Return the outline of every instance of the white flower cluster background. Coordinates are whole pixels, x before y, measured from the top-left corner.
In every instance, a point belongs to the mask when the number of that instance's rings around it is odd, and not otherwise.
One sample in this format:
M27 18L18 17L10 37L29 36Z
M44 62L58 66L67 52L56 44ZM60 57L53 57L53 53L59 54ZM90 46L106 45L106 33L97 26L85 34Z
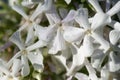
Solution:
M47 74L46 70L47 66L51 70L48 70L49 74L52 73L61 74L62 79L53 79L56 80L120 80L120 11L120 1L116 0L116 3L109 0L105 0L107 4L105 9L100 2L98 2L102 0L86 0L86 5L91 5L92 12L81 4L74 4L79 6L75 9L68 9L63 7L58 9L56 5L58 0L9 0L9 6L16 12L22 16L21 23L19 23L19 29L12 34L9 39L18 49L14 55L7 61L1 58L0 61L0 80L54 80L52 79L43 79L42 75L43 76ZM72 0L63 0L68 5L72 3ZM46 58L52 58L45 64ZM31 74L31 78L27 79L25 78L28 76L30 77ZM93 13L91 17L90 13ZM61 73L58 71L62 70Z

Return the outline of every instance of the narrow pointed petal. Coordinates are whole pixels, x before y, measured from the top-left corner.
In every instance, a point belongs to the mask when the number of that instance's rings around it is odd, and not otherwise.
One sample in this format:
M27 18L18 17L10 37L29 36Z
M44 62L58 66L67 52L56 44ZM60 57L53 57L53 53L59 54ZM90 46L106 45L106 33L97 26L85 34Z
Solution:
M86 74L80 73L76 73L75 76L76 79L81 80L89 80L89 78Z
M94 17L93 18L92 25L91 23L91 28L94 30L101 28L105 26L111 22L111 19L109 15L102 13L96 13ZM98 19L99 19L99 20L98 21Z
M97 12L103 12L103 11L100 6L97 0L88 0L90 4L94 7Z
M90 27L90 25L88 19L88 10L85 8L80 8L77 12L76 16L75 17L76 22L78 22L80 26L86 28L84 29L89 29Z
M48 27L44 27L36 25L35 27L34 25L36 36L37 34L38 38L46 42L49 42L53 37L54 36L57 29L56 25L50 26Z
M94 68L100 70L97 68L100 68L98 67L102 65L100 65L101 63L102 59L104 56L104 54L102 50L96 49L91 57L91 63L93 67Z
M111 16L112 16L119 12L120 10L120 1L119 1L106 13Z
M26 50L30 51L40 48L44 47L48 44L44 41L40 40L35 43L27 47Z
M50 24L51 25L55 25L53 24L58 23L62 20L61 19L59 15L56 10L56 7L54 5L50 8L52 9L47 13L45 13L46 16Z
M83 49L82 50L84 51L84 55L85 57L89 57L93 54L94 50L93 44L91 36L87 35L84 37L83 45Z
M87 60L86 58L84 63L86 67L89 74L89 79L94 80L98 80L96 73L96 72L92 66L89 62L88 59Z
M26 22L17 30L20 32L28 26L30 25L28 24L30 23Z
M7 64L6 64L8 68L10 68L14 60L21 56L21 51L18 52L9 60Z
M24 77L28 75L29 75L30 71L30 70L27 57L24 55L22 55L21 58L21 62L23 66L22 68L21 75Z
M25 12L22 7L17 5L19 1L15 0L9 0L9 3L13 10L14 10L20 14L21 15L27 20L28 18L27 14Z
M94 32L92 36L100 45L101 43L101 49L102 47L105 51L109 49L110 47L110 45L108 41L103 38L103 34L101 32L97 31L95 34Z
M9 75L10 73L6 66L4 65L2 61L0 61L0 72L4 73L5 75Z
M110 55L109 68L109 69L111 72L115 72L120 70L120 54L118 54L116 55L115 53L111 52Z
M113 45L117 44L118 40L119 42L120 36L120 31L116 30L112 30L109 35L110 41Z
M36 52L31 52L28 54L28 58L32 64L35 70L42 70L44 68L43 63L43 58L42 53L38 50L34 51Z
M55 58L59 60L63 65L66 69L67 71L68 68L66 64L66 57L65 57L61 55L60 56L56 55Z
M68 76L72 75L76 73L76 71L80 70L83 66L83 65L85 58L82 54L83 52L82 53L82 48L78 49L75 50L73 49L74 53L73 56L72 64L70 68L69 70L68 68L67 74ZM76 47L72 47L74 48ZM77 50L77 51L76 52L76 50Z
M76 12L77 11L71 10L70 10L66 17L62 20L63 24L64 22L68 22L74 20L74 19Z
M57 34L54 39L53 44L49 51L50 54L55 54L59 51L64 50L66 49L66 45L65 41L63 37L63 32L60 27L59 29L58 27Z
M22 68L21 61L19 59L15 59L13 60L12 73L15 77L16 75L20 70Z
M66 41L70 42L74 42L81 41L83 38L85 34L84 32L86 32L84 30L79 28L73 27L69 27L67 28L66 28L64 33L63 36Z
M28 30L27 37L25 43L27 45L31 44L31 42L32 44L34 40L34 36L33 25L29 27Z
M10 41L17 45L20 50L24 49L24 45L22 41L20 32L18 31L17 31L10 37Z
M40 3L30 18L31 21L33 21L36 17L42 13L51 9L53 1L51 0L45 0L44 4L41 6L41 3Z

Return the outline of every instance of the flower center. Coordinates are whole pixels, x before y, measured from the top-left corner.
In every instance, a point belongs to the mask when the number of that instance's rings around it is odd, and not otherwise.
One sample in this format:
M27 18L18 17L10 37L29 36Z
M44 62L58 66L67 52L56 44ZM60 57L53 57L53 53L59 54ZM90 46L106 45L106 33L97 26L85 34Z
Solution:
M10 76L9 75L8 80L13 80L13 78L14 77Z
M91 29L88 29L84 32L88 35L91 35L92 33Z
M23 50L22 53L23 55L27 54L27 50Z

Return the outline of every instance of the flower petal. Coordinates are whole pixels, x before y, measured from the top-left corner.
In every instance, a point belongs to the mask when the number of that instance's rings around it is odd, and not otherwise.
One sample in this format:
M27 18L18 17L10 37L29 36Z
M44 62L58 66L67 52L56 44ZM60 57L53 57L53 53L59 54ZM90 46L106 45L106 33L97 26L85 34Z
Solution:
M24 49L25 47L22 41L20 32L18 31L17 31L10 37L10 41L17 45L18 46L20 50Z
M63 37L63 33L61 29L62 28L58 28L57 33L57 35L55 36L53 44L49 51L50 54L55 54L59 51L64 50L66 49L66 45L65 41Z
M71 66L70 69L68 69L67 74L69 76L72 75L76 73L76 71L80 70L83 67L83 63L84 63L85 57L82 55L83 52L82 52L82 48L79 49L76 49L76 50L74 48L73 51L74 51L74 54L73 54L72 65ZM75 48L75 47L72 47ZM76 50L77 50L77 51Z
M41 48L47 45L48 44L44 41L40 40L35 43L31 45L26 48L27 51L31 51L36 49Z
M66 28L64 33L63 36L66 41L70 42L74 42L81 41L83 38L85 34L84 32L86 32L84 30L79 28L73 27L69 27L67 28Z
M44 4L42 6L40 2L39 4L34 12L30 18L31 21L34 21L35 18L42 13L51 9L53 1L51 0L45 0Z
M115 53L111 52L110 55L109 68L111 72L115 72L120 70L120 54L118 52L117 56Z
M75 15L75 19L79 24L80 25L82 26L80 27L84 27L86 29L90 28L90 25L88 19L88 10L85 8L80 8L77 12L76 17Z
M22 67L21 62L19 59L14 59L13 62L12 70L12 74L15 76L18 76L16 74L19 72Z
M115 29L120 31L120 27L118 26L120 26L120 22L119 22L112 20L113 21L109 24L108 25Z
M106 13L111 16L112 16L119 12L120 10L120 1L119 1Z
M102 65L100 65L103 58L104 54L102 50L96 49L91 57L91 63L93 67L94 68L100 70L97 68L100 68L98 67Z
M25 43L27 45L31 45L29 44L33 43L34 39L34 35L33 26L35 25L30 26L27 30L28 30L28 31Z
M12 8L14 10L24 17L27 21L28 20L28 16L27 15L23 9L22 7L17 5L18 1L14 0L10 0L10 5Z
M112 30L109 35L110 41L113 45L117 44L118 40L119 42L120 36L120 31L116 30Z
M79 80L89 80L89 78L86 74L80 73L76 73L75 75L75 79L76 78Z
M82 49L84 52L83 56L84 55L85 57L89 57L93 54L94 50L93 44L92 40L93 41L91 37L92 36L86 35L84 38L83 45L83 49Z
M102 13L96 13L94 17L93 16L93 20L91 26L92 30L95 30L101 28L105 26L111 22L111 19L109 15ZM99 20L98 21L98 19L99 19Z
M100 45L101 43L101 49L102 47L105 51L109 49L110 47L110 45L108 41L103 38L103 34L101 30L98 31L98 30L92 34L92 36Z
M30 71L30 70L27 57L24 55L21 56L21 60L23 67L22 68L21 75L24 77L28 75L29 75Z
M43 58L42 53L38 50L34 51L36 52L31 52L28 54L28 58L32 64L35 70L39 70L44 68L43 63Z
M6 66L3 64L2 60L0 60L0 72L6 74L4 75L9 75L10 73Z
M103 12L103 11L100 6L97 0L88 0L90 4L94 7L97 12Z
M76 11L74 10L70 10L66 17L62 20L63 23L72 21L73 20L74 20L75 15Z
M47 27L42 27L38 25L35 25L34 28L35 28L35 32L39 39L40 39L46 42L49 42L53 37L54 36L57 29L56 25L51 26Z

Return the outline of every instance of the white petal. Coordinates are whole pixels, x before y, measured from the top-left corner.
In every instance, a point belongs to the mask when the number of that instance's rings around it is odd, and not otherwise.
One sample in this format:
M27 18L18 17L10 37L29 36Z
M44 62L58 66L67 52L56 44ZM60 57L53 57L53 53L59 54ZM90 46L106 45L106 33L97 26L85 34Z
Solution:
M67 75L69 76L75 74L77 70L78 71L81 67L82 68L85 58L82 54L83 53L81 49L83 48L78 49L80 50L77 49L77 53L75 53L76 51L74 49L73 59L72 60L72 64L70 68L69 70L68 68Z
M42 53L38 50L34 52L30 52L28 55L28 58L32 64L35 70L39 70L44 68L43 63L43 58Z
M53 1L52 3L52 0L45 0L44 5L43 3L42 7L40 2L39 4L34 12L30 18L31 21L33 21L36 17L42 13L51 9Z
M49 12L45 14L50 24L51 25L55 25L53 24L58 23L62 20L61 19L56 10L55 6L52 6L51 10Z
M119 12L120 10L120 1L119 1L106 13L109 14L111 16L112 16Z
M118 52L117 56L115 53L111 52L110 55L109 68L111 72L115 72L120 70L120 56Z
M112 30L109 35L110 41L114 46L119 40L120 38L120 31L116 30Z
M15 59L13 60L12 73L15 77L16 75L20 70L22 66L21 63L21 61L19 59Z
M23 55L22 57L21 55L21 60L23 67L22 68L21 75L24 77L28 75L29 75L30 71L30 70L27 57Z
M99 70L98 68L101 66L101 62L104 55L103 51L98 49L96 49L91 57L91 63L94 69L95 68Z
M10 68L14 60L15 59L21 56L21 51L17 52L9 61L8 60L7 67Z
M79 80L89 80L89 78L86 74L80 73L76 73L75 75L75 79L76 78Z
M34 40L34 36L33 25L31 26L29 26L27 36L25 43L27 45L31 44Z
M75 14L76 13L75 10L70 10L66 17L62 20L63 24L64 22L68 22L74 20Z
M100 80L109 80L111 78L109 78L111 74L107 65L105 65L101 70L101 77L102 79Z
M30 51L43 47L47 45L47 43L41 40L40 40L35 43L27 47L26 50Z
M86 57L89 57L93 54L94 50L93 44L91 36L87 35L84 37L83 45L83 49L81 49L85 52L84 53L83 55Z
M110 45L108 41L103 38L103 35L100 30L95 32L92 34L92 36L100 45L101 43L101 49L102 47L105 51L109 49L110 47Z
M91 27L94 31L95 30L105 26L111 22L111 19L109 15L102 13L96 13L94 17L93 18L92 24ZM98 19L99 19L99 20L98 21Z
M24 45L22 41L20 32L18 31L17 31L10 37L10 41L11 41L18 46L20 50L24 49Z
M120 27L118 26L120 26L120 22L119 22L112 20L113 21L109 24L108 25L115 29L120 31Z
M64 19L68 14L68 9L63 8L59 8L59 13L62 19Z
M17 5L18 3L18 1L16 0L9 0L9 3L12 8L21 15L27 20L28 18L27 14L25 12L22 7Z
M75 15L75 19L79 24L80 26L85 28L86 29L90 28L90 25L88 19L88 10L85 8L80 8L77 12L76 17Z
M98 80L96 73L96 72L92 66L86 58L84 63L86 67L89 74L89 78L92 80Z
M10 73L6 66L4 65L2 61L0 61L0 72L6 74L4 75L9 75Z
M74 42L81 41L83 38L85 34L84 32L86 32L84 30L79 28L73 27L70 27L66 28L63 36L66 41L70 42Z
M64 1L68 4L70 4L71 0L66 0Z
M59 60L63 65L66 69L68 69L66 63L66 57L65 57L62 55L59 56L57 55L54 57Z
M49 51L50 54L55 54L59 51L64 50L66 49L66 45L65 41L63 37L63 32L60 27L59 29L58 27L57 34L54 39L53 44Z
M24 29L30 25L28 24L30 23L26 22L17 30L20 32Z
M54 36L57 29L56 25L51 26L47 27L43 27L36 25L35 27L34 25L36 36L37 34L38 38L46 42L49 42L53 37Z
M95 9L97 12L103 12L103 11L100 6L97 0L88 0Z
M119 70L120 70L120 58L119 60L120 56L119 54L116 55L115 53L111 52L110 55L109 68L111 72L115 72Z

